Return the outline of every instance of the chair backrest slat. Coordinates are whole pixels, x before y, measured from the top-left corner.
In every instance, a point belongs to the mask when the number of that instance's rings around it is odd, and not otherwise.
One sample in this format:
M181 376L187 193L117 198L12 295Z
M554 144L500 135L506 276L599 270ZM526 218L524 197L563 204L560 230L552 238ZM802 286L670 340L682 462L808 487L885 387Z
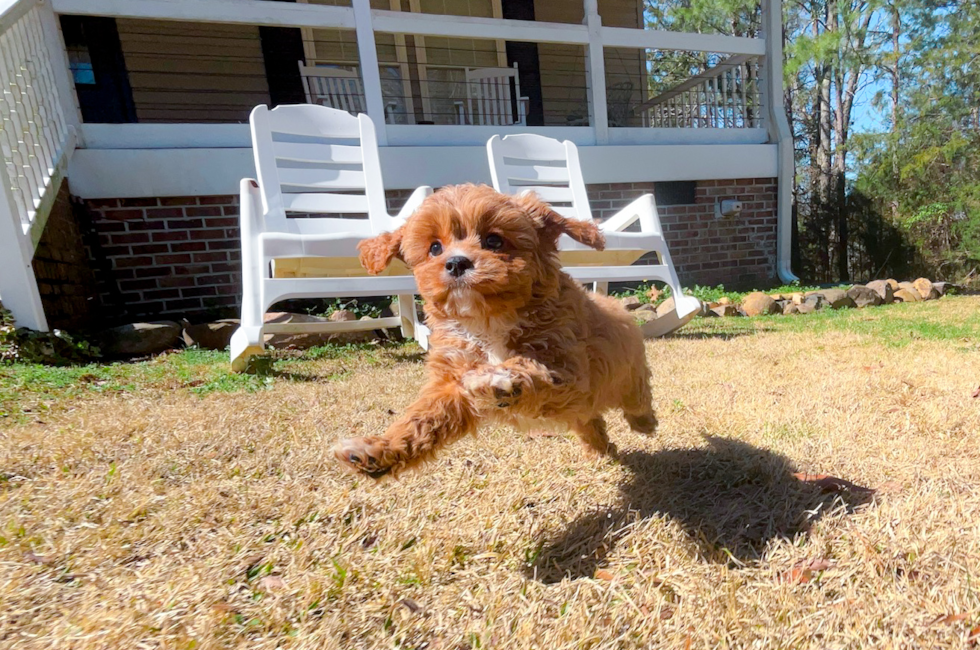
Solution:
M487 143L493 186L499 191L506 194L517 194L527 191L534 191L541 199L553 204L554 209L565 217L590 220L592 216L576 147L571 141L560 141L535 134L516 134L502 138L498 135L493 136Z
M280 106L270 111L265 105L256 106L250 117L254 156L267 227L271 231L300 232L299 221L304 232L319 228L328 233L334 220L313 217L300 219L288 218L287 213L328 214L367 214L364 221L375 234L390 230L397 225L387 212L377 144L373 123L367 115L353 116L341 109L306 104Z

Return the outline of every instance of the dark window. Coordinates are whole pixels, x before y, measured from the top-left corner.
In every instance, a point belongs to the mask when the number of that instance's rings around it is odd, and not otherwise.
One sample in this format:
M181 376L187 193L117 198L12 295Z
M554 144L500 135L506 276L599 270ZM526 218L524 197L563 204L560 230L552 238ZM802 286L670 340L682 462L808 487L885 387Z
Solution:
M114 18L61 16L60 20L71 72L73 76L83 120L87 123L123 123L136 122L137 118L127 71Z

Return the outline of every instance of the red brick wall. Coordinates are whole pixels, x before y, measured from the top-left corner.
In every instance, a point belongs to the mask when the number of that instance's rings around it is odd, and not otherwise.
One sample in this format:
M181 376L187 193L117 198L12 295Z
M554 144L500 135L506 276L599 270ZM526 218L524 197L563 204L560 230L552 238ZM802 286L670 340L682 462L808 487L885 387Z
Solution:
M657 205L671 257L683 285L688 286L696 284L707 286L723 284L730 289L762 288L775 280L777 223L776 210L777 181L773 178L701 181L696 184L694 205ZM589 186L590 203L595 217L601 220L607 218L643 193L652 193L655 183L624 183ZM716 219L715 204L722 199L737 199L743 202L743 210L739 217Z
M98 313L98 302L95 298L96 290L95 277L85 245L84 232L71 203L66 182L62 182L35 252L32 265L49 327L70 330L84 329L92 324Z
M110 199L85 201L98 244L92 247L93 265L103 265L99 274L101 299L122 318L178 317L199 318L205 315L230 315L237 311L241 294L237 196L215 196L148 199ZM683 284L724 285L729 288L763 287L775 277L776 224L776 180L770 178L697 182L693 205L660 205L660 214L673 260ZM653 191L654 183L593 184L588 189L595 216L603 220L641 194ZM714 215L716 201L732 197L744 202L740 217L717 220ZM396 211L411 192L395 191L389 193L389 209Z
M234 196L90 200L85 202L98 240L92 251L93 257L104 262L99 278L101 299L120 318L144 318L162 316L197 316L205 314L224 315L235 312L240 302L240 249L238 225L238 199Z

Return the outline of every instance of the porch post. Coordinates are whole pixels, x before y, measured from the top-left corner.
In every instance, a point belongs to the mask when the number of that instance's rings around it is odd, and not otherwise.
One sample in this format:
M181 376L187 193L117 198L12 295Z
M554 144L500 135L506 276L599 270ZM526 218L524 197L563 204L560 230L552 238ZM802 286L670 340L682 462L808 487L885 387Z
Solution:
M356 36L361 68L361 73L368 115L375 124L378 143L381 147L387 145L386 121L378 60L370 4L370 0L353 0Z
M588 29L588 41L586 60L586 75L589 115L589 119L595 135L595 144L600 145L609 144L605 67L604 62L604 53L601 29L601 19L598 13L597 0L585 0L585 18L584 22Z
M28 237L25 233L18 210L11 194L11 185L5 165L0 160L0 301L4 308L12 312L18 326L46 332L48 328L32 265L33 248Z
M762 98L766 107L769 141L777 143L777 236L776 269L779 279L787 284L798 280L791 270L792 244L793 195L795 182L795 166L793 137L783 103L781 0L762 0L762 37L765 43L766 53L763 62L763 75Z

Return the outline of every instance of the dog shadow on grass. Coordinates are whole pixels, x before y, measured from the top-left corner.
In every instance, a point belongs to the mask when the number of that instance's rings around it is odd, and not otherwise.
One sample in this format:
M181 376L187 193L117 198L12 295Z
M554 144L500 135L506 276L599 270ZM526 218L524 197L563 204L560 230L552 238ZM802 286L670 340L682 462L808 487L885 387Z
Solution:
M811 483L801 481L792 475L797 471L790 460L782 455L735 440L707 436L704 448L668 449L654 453L634 451L621 454L619 460L629 471L619 504L587 514L563 527L556 535L545 540L534 560L525 568L529 576L546 583L592 576L605 564L605 558L634 527L656 516L679 523L703 561L738 566L758 562L770 542L805 535L817 520L827 512L851 512L871 501L872 493L859 490L827 493Z

